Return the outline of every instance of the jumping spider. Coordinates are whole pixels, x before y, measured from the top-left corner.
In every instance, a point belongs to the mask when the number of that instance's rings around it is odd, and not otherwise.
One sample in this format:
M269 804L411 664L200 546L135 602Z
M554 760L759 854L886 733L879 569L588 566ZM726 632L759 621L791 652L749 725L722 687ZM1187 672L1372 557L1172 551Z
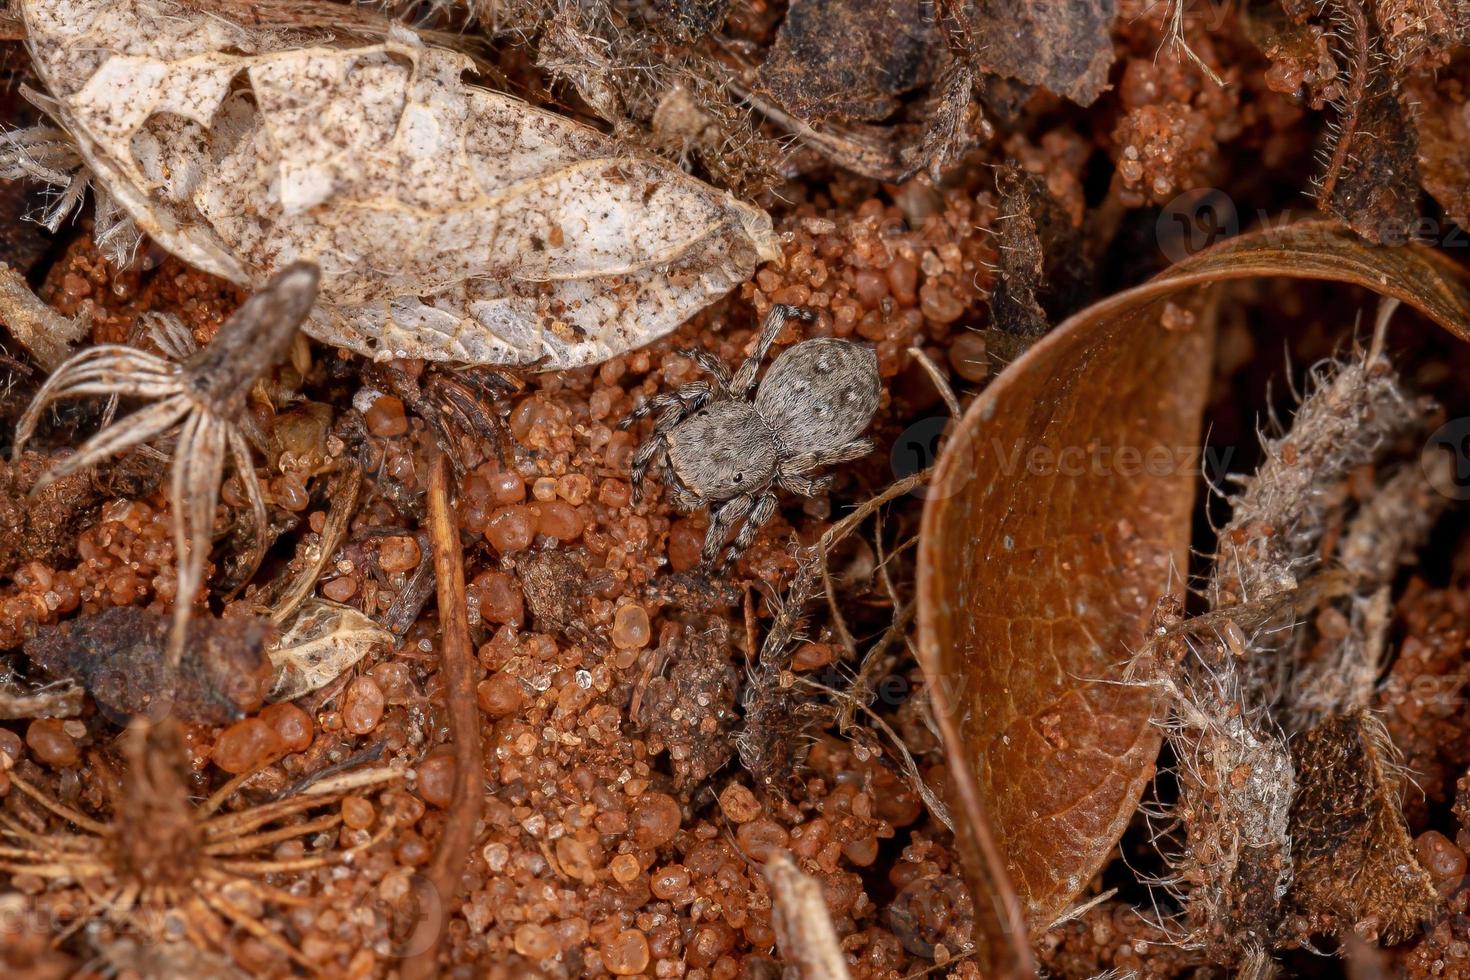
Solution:
M775 305L765 321L756 348L732 376L722 362L705 350L680 350L715 379L693 382L647 400L619 423L625 429L648 414L655 414L654 430L633 457L632 478L639 495L650 464L659 461L675 507L683 513L708 504L713 515L701 550L702 563L713 565L732 529L744 521L722 565L751 544L762 525L775 513L777 500L772 483L807 497L824 492L831 478L809 476L814 470L863 457L873 449L873 441L861 437L878 406L880 390L876 352L866 345L832 338L811 339L792 346L775 359L756 389L756 373L790 315L811 321L814 314L792 306Z

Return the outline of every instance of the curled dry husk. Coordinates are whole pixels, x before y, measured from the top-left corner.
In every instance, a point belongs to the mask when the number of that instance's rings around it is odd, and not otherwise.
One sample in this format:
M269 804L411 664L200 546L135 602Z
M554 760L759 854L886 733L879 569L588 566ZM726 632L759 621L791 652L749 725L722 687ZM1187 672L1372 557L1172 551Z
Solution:
M23 0L20 6L34 63L53 100L47 107L76 142L94 177L148 235L179 257L215 275L258 289L279 267L306 258L321 266L321 302L306 331L324 341L381 359L405 357L562 368L595 363L666 334L778 254L768 215L657 161L625 153L612 140L590 128L461 80L473 63L463 54L426 46L411 32L391 24L380 43L353 43L327 33L236 24L224 12L157 0Z
M396 637L355 608L328 600L312 598L306 601L295 615L283 628L280 638L267 653L276 672L268 700L274 702L294 700L326 685L354 666L375 647L394 644Z
M977 908L977 954L986 975L1020 974L1032 967L1027 938L1044 930L1075 901L1121 837L1152 770L1160 740L1150 691L1121 683L1130 652L1139 649L1159 597L1182 584L1198 468L1199 427L1210 370L1211 333L1207 319L1182 313L1178 293L1213 282L1261 276L1325 279L1361 285L1406 303L1458 335L1470 340L1470 277L1445 256L1420 247L1369 248L1336 223L1313 221L1246 234L1185 260L1149 282L1109 298L1068 319L1013 364L975 401L944 449L924 516L919 558L919 653L949 755L959 843Z

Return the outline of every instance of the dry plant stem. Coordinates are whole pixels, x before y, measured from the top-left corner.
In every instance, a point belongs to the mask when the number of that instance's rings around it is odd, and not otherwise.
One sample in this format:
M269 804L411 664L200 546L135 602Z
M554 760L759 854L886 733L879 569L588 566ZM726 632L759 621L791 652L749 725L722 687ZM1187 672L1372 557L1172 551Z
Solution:
M10 720L43 718L74 717L81 713L85 692L68 681L34 690L22 690L5 681L0 681L0 719Z
M334 477L328 490L329 510L319 543L307 565L293 581L289 589L276 603L270 611L270 617L277 625L286 624L311 594L327 564L342 542L352 517L356 512L362 480L362 471L354 462L348 462L345 468Z
M963 413L953 390L943 372L935 365L930 357L920 347L914 346L906 350L926 373L944 401L952 418L957 421L962 417Z
M781 650L790 640L809 600L815 577L826 577L827 554L833 546L843 540L864 520L885 504L924 485L932 474L932 467L913 474L890 485L877 495L865 501L827 529L815 544L805 549L807 558L814 560L816 575L799 573L793 581L777 618L762 645L759 662L764 667L769 665L778 670Z
M473 680L474 653L469 634L462 546L450 498L450 463L444 453L437 453L431 463L428 497L429 533L438 590L441 661L455 761L455 784L445 824L429 867L430 886L436 891L441 915L424 919L418 927L436 930L426 950L404 963L404 977L421 978L435 975L437 951L446 925L444 920L454 903L482 807L483 758Z
M798 682L825 693L843 704L843 709L850 716L853 711L862 711L888 738L899 754L901 764L911 785L924 801L936 819L952 832L954 831L953 818L947 805L936 795L923 778L907 745L885 720L865 704L850 695L806 678L799 678ZM839 731L846 731L845 724Z
M68 357L72 346L86 336L90 319L85 316L70 318L63 317L37 298L24 278L7 264L0 262L0 317L12 337L28 351L36 362L47 372L55 371Z
M850 974L824 899L821 885L816 880L802 872L786 852L777 850L765 864L764 876L771 889L773 918L779 947L785 961L795 965L802 980L848 980Z
M1366 95L1370 67L1369 46L1370 42L1368 19L1360 0L1334 0L1351 33L1349 40L1349 86L1340 120L1333 154L1322 177L1318 198L1320 205L1324 207L1329 203L1337 183L1348 160L1356 131L1363 101Z

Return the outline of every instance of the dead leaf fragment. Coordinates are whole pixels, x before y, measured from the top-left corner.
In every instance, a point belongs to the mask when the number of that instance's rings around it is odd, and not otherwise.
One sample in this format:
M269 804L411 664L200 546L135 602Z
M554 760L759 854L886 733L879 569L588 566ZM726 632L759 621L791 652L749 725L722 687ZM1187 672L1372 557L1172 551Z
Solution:
M166 615L135 607L117 607L54 626L43 627L24 647L27 656L53 676L74 679L101 707L125 716L159 717L168 713L187 721L214 724L230 723L262 705L270 674L264 651L272 629L267 620L249 616L220 619L197 617L189 622L184 659L180 662L176 681L170 685L165 657L170 620Z
M1291 833L1297 880L1290 897L1306 914L1326 919L1337 933L1377 939L1389 945L1408 939L1440 904L1431 876L1420 865L1402 815L1403 772L1383 723L1365 711L1357 710L1328 718L1291 744L1299 785L1291 810ZM1377 936L1356 932L1365 926Z
M460 53L425 46L416 35L395 25L383 43L359 44L327 34L273 30L233 23L218 13L151 0L26 0L22 5L33 61L55 102L53 111L102 185L146 234L192 265L255 289L293 260L310 259L321 267L320 301L307 333L367 356L569 367L594 363L662 336L750 275L758 261L778 254L769 216L658 161L630 154L593 129L460 80L473 63Z
M1461 337L1470 338L1470 276L1452 260L1425 248L1369 248L1337 223L1314 221L1253 232L1199 253L1143 285L1103 300L1061 324L1013 364L977 399L944 449L924 517L919 557L919 654L949 753L959 841L977 910L1009 907L1012 880L1031 931L1043 930L1074 900L1110 852L1131 815L1159 748L1149 693L1115 683L1130 651L1139 649L1154 603L1182 575L1198 469L1199 426L1212 335L1205 318L1160 317L1175 294L1211 282L1260 276L1314 278L1357 284L1402 300ZM1001 972L1023 956L1000 931L1000 921L978 918L977 955Z
M1026 0L975 0L971 17L973 57L982 71L1046 88L1083 106L1090 105L1106 87L1108 71L1115 59L1110 30L1116 13L1116 0L1080 0L1065 5Z
M355 608L327 600L314 598L306 601L283 630L279 641L267 652L276 672L269 699L273 702L290 701L323 687L355 665L376 646L394 643L394 636Z
M1419 174L1424 187L1438 202L1448 217L1463 229L1470 228L1470 155L1464 151L1470 143L1470 116L1463 109L1470 100L1470 51L1466 51L1451 65L1432 76L1416 77L1406 81L1407 90L1416 107L1413 118L1417 133Z
M808 123L827 119L877 121L891 115L898 105L897 96L922 84L939 39L931 5L917 0L887 0L878 4L865 0L798 0L792 3L758 77L761 85L784 109Z

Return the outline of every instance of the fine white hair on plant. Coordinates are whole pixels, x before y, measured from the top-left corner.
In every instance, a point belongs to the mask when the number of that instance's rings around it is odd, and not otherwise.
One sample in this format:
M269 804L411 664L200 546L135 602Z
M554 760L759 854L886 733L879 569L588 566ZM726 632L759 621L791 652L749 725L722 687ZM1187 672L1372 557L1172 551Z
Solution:
M40 389L17 426L14 452L18 455L34 435L44 410L58 400L92 396L137 398L151 403L100 430L70 456L55 462L36 484L37 489L143 444L176 434L169 485L172 527L177 566L173 626L169 637L168 666L177 669L189 620L201 586L226 456L230 457L244 485L258 530L256 551L250 558L251 569L259 562L267 514L249 446L236 421L242 415L248 390L287 350L316 296L318 274L315 266L301 262L286 268L223 324L211 344L192 354L178 324L153 320L154 343L176 360L124 345L99 345L83 351L61 365Z
M1148 882L1178 900L1183 912L1166 920L1185 946L1204 948L1212 959L1269 977L1271 949L1294 889L1294 809L1302 784L1288 740L1322 722L1364 708L1382 664L1388 618L1388 585L1400 563L1410 558L1441 510L1417 465L1404 466L1355 506L1347 481L1427 422L1432 405L1407 393L1382 350L1390 305L1385 305L1369 350L1313 367L1289 428L1273 422L1273 434L1262 435L1263 461L1252 476L1232 478L1231 517L1217 532L1218 546L1203 591L1211 610L1186 620L1179 601L1160 606L1151 640L1132 661L1131 680L1152 686L1159 695L1158 718L1173 756L1177 799L1150 807L1144 814L1169 870Z

